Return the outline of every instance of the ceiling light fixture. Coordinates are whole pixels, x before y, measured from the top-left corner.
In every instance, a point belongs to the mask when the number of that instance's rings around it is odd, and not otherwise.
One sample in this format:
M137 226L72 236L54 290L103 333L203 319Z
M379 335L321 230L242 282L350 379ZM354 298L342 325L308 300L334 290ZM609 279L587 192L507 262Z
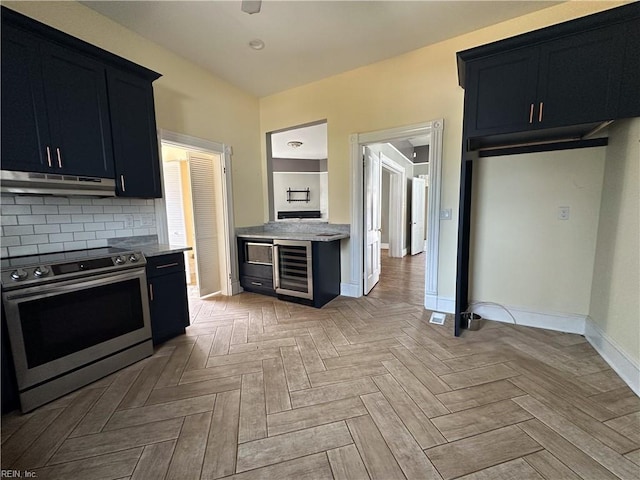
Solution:
M303 142L299 141L290 141L286 144L290 147L296 149L302 146L303 144Z
M262 40L258 39L254 39L249 42L249 45L252 49L257 50L261 50L265 47L265 43Z
M262 1L260 0L243 0L241 4L241 10L246 13L250 14L259 13L261 9L261 5Z

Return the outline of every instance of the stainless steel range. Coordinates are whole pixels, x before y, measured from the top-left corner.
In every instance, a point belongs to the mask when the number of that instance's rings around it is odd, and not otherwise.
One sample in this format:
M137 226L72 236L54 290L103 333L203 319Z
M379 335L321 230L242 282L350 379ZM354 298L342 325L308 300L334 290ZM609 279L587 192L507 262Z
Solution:
M145 267L146 263L143 253L109 247L50 254L2 259L1 273L2 299L16 375L22 412L26 412L67 393L153 354Z

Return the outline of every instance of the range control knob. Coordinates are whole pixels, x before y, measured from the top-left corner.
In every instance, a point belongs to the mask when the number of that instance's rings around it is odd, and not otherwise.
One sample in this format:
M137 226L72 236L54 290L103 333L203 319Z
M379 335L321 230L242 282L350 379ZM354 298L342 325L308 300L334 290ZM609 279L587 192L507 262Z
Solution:
M122 256L116 256L114 260L114 261L116 265L121 265L125 263L126 263L126 259Z
M50 269L46 266L38 266L34 271L34 275L39 278L47 276L50 272Z
M136 254L131 254L129 257L129 262L134 263L138 261L139 260L139 256Z
M11 279L15 281L21 281L27 278L28 276L28 272L22 269L17 269L10 274Z

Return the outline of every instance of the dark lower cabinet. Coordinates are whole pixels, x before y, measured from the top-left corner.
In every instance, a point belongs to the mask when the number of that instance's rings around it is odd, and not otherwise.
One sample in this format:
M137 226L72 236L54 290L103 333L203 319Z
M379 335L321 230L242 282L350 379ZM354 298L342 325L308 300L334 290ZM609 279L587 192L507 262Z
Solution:
M4 414L20 408L19 396L13 361L5 318L4 309L2 306L2 320L0 341L1 347L0 356L1 362L1 384L0 388L1 398L1 412Z
M303 242L299 245L288 245L287 251L283 245L279 244L272 257L277 259L276 265L260 263L262 259L252 259L248 245L254 247L258 244L271 248L276 241L269 239L260 239L238 238L238 244L240 275L240 283L245 291L278 297L280 299L320 308L340 294L341 271L340 266L340 241L323 241ZM306 255L310 255L311 259L308 270ZM292 248L302 252L299 256ZM310 244L310 248L302 244ZM308 276L312 278L308 283Z
M171 253L147 258L147 265L146 269L149 295L152 335L154 345L161 343L185 332L185 328L190 324L184 258L183 253Z

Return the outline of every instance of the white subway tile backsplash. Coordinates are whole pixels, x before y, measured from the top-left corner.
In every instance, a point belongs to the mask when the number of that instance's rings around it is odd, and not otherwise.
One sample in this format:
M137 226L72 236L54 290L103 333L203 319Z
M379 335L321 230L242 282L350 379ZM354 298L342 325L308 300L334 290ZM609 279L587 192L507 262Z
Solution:
M61 214L81 214L82 212L82 207L78 205L70 206L72 205L61 205L58 207L60 215Z
M107 246L108 239L157 234L155 222L155 200L139 199L71 197L27 196L3 194L0 199L0 207L2 231L0 252L3 257L9 256L26 255Z
M64 250L73 250L84 249L88 248L87 246L87 242L85 241L76 241L72 242L65 242L64 245Z
M18 236L8 236L2 238L2 246L7 247L19 246L20 244L20 237Z
M58 206L54 205L33 205L31 208L32 213L35 214L57 214L59 213Z
M32 228L34 228L34 233L39 234L45 234L59 233L61 232L60 225L58 224L48 224L46 225L36 225Z
M105 223L103 222L97 222L95 223L85 223L84 226L84 230L87 231L92 231L105 230Z
M42 254L63 251L64 247L63 243L49 243L45 244L42 244L38 245L38 253Z
M87 241L87 247L90 248L98 248L107 246L107 240L105 239L100 239L98 240L91 240Z
M46 215L18 215L17 217L19 225L25 225L46 224Z
M94 214L94 222L110 222L114 221L114 215L112 214Z
M34 255L38 253L38 249L36 245L31 245L27 246L17 246L8 248L9 252L8 251L8 256Z
M114 230L105 230L103 231L95 231L96 239L103 239L114 238L116 235Z
M95 240L96 238L95 232L75 232L77 233L73 233L73 239L74 241L85 240Z
M56 224L69 223L73 220L71 220L71 215L66 214L62 215L58 214L59 215L47 215L46 217L48 225L49 224Z
M78 223L76 224L61 224L60 226L61 228L61 232L65 233L68 232L73 232L84 231L84 224L82 223Z
M34 245L41 244L49 242L49 236L45 234L41 235L24 235L20 236L20 240L22 245Z
M31 214L31 205L19 205L3 204L0 208L2 215L18 215Z
M85 214L80 214L76 215L72 215L70 221L74 223L84 223L93 222L93 215Z
M15 197L15 203L19 205L40 205L44 204L44 200L43 197L29 196L19 196L19 195Z
M50 234L49 237L49 242L56 242L54 243L73 241L74 239L74 234L72 233L61 233L57 234Z
M102 206L82 206L82 213L87 214L100 214L104 212L104 207Z
M107 214L117 214L122 213L122 206L117 205L112 205L110 206L105 206L104 209L104 213Z
M65 197L44 197L44 204L47 205L69 205L69 199Z
M34 226L30 225L23 226L3 226L3 235L7 236L11 236L24 235L34 234ZM43 233L41 232L35 232L38 233Z

